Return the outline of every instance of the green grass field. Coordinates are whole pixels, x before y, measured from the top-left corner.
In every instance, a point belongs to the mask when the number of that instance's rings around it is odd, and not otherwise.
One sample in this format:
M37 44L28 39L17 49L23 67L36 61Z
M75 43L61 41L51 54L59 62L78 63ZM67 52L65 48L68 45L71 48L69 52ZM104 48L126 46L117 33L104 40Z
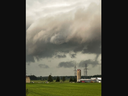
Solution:
M48 83L49 84L43 83L45 81L36 80L32 80L35 82L33 83L27 83L26 85L26 89L28 89L28 93L29 92L27 96L101 96L101 83L70 83L67 81L63 82L65 83L56 82Z

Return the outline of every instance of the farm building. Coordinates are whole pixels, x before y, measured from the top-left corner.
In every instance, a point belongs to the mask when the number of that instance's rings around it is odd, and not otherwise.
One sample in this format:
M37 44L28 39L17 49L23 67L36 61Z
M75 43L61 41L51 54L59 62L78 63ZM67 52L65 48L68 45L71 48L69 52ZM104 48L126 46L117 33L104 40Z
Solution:
M80 82L84 83L87 82L96 82L96 80L94 79L80 79Z
M26 76L26 83L30 83L30 77Z
M97 78L85 79L79 79L79 82L85 83L86 82L97 82L101 83L101 78L97 77Z
M81 70L79 69L77 69L77 81L78 83L80 78L81 80Z

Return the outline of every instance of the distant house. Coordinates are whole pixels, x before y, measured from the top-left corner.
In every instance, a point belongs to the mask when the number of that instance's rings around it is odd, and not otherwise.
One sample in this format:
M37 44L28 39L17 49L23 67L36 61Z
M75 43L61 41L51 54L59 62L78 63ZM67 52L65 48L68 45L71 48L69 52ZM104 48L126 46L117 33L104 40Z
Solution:
M26 76L26 83L30 83L30 77Z

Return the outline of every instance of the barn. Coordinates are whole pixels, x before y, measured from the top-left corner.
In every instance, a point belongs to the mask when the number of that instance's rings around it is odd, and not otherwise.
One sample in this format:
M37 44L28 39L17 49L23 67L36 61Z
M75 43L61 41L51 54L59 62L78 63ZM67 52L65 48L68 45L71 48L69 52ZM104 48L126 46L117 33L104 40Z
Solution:
M101 76L100 78L98 77L94 78L88 79L79 79L79 82L85 83L86 81L86 83L89 82L97 82L101 83Z
M26 76L26 83L30 83L30 77Z

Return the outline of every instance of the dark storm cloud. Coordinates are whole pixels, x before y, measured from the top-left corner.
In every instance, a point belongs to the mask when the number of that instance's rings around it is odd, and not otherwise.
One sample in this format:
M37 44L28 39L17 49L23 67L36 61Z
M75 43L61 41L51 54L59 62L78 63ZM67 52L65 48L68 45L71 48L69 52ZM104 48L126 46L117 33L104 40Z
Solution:
M44 64L39 64L39 67L42 68L49 68L49 66Z
M79 63L79 67L85 67L85 64L91 64L93 67L97 65L98 63L99 65L98 61L94 61L89 59L87 60L84 61L84 60Z
M101 45L101 42L97 40L95 41L89 42L87 45L87 47L86 45L84 49L83 47L82 53L91 53L100 54L101 52L101 47L100 49Z
M66 68L70 68L75 66L75 62L73 61L69 61L71 62L60 62L58 66L59 68L62 67Z
M54 57L61 58L65 58L66 57L65 53L64 55L57 55Z
M97 54L95 60L96 62L100 54ZM100 59L100 61L101 61L101 60Z
M76 54L70 54L71 58L75 58Z
M72 11L67 13L62 13L55 16L47 16L39 19L33 22L29 28L27 29L26 46L26 61L29 62L34 62L34 57L38 60L40 60L42 58L47 58L55 56L58 52L69 53L70 51L74 51L77 55L77 52L87 53L92 54L90 53L96 54L100 54L101 52L101 34L100 9L100 5L94 4L96 3L91 3L87 10L82 9L84 8L79 8L73 9L77 12ZM65 55L61 56L62 55L57 55L58 58L65 57L67 57ZM76 57L74 56L76 55L71 55L72 58ZM65 63L62 63L58 66L61 66ZM68 64L71 65L72 65L72 63Z
M31 62L34 62L34 57L31 55L26 55L26 62L29 62L28 64L30 65L30 61Z

